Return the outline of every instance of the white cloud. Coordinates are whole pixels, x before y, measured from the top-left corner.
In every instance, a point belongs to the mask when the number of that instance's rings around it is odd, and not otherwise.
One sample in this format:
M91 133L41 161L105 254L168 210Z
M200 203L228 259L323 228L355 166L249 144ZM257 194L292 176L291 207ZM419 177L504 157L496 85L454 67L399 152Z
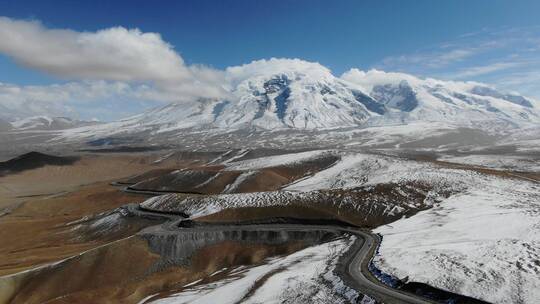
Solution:
M501 61L510 53L525 53L530 49L534 49L538 44L540 32L540 27L531 27L529 28L517 28L501 30L492 30L484 29L480 31L461 35L457 39L428 47L422 48L411 54L406 54L395 56L391 56L383 59L380 67L385 69L414 71L435 71L443 69L452 69L458 67L467 66L485 61L490 58L492 62Z
M172 101L172 97L161 94L152 87L145 85L132 85L120 82L92 81L72 82L64 84L60 84L37 86L21 86L10 84L0 83L0 119L11 121L37 115L80 117L79 113L81 109L85 109L83 117L89 119L91 114L99 114L106 118L112 118L117 114L132 114L133 112L123 110L120 105L132 106L136 103L144 103L149 100L166 102ZM105 113L112 110L112 113Z
M331 76L330 70L320 64L296 59L279 59L273 58L268 60L260 60L239 66L230 67L223 71L218 71L196 66L189 67L197 76L182 82L177 82L164 78L159 85L135 82L95 80L86 80L53 85L31 86L19 86L11 84L0 84L0 118L12 120L37 115L62 116L77 116L77 112L84 112L82 117L90 119L96 116L103 120L113 119L136 113L136 104L155 105L172 102L187 102L196 97L213 97L217 96L230 99L235 97L225 89L230 89L240 82L248 78L282 72L291 71L320 76ZM215 82L221 86L219 94L212 96L200 94L200 87L191 84L200 81L199 79L207 80L207 83ZM129 107L131 111L125 109Z
M397 85L404 81L414 86L420 86L429 85L430 87L434 87L440 85L450 89L457 90L467 91L478 85L484 86L488 86L487 84L471 81L452 81L429 78L421 78L405 73L389 72L373 69L366 72L355 68L345 72L340 78L344 80L362 87L367 92L371 92L374 86L379 85Z
M507 90L515 90L540 97L540 91L533 88L539 86L532 81L540 68L540 26L531 26L518 28L488 29L461 35L457 39L429 47L422 48L413 53L384 58L376 68L387 70L395 70L418 75L429 76L446 79L471 80L492 83Z
M454 78L459 79L464 78L468 78L492 73L498 71L505 70L522 66L526 63L523 62L499 62L487 65L470 67L462 69L459 72L452 74Z
M202 97L220 98L229 96L223 87L225 72L200 65L187 66L180 55L156 33L144 33L137 29L128 29L121 27L115 27L93 32L79 32L67 29L48 29L37 21L23 21L0 17L0 52L14 59L17 63L61 78L76 81L65 84L45 86L20 86L5 84L0 84L0 108L5 116L22 117L40 114L73 116L87 101L114 103L113 97L126 102L131 98L135 104L148 100L160 102L175 102L190 101ZM111 117L104 109L100 115ZM87 106L84 111L98 111Z
M74 109L66 105L65 106L66 92L58 92L54 93L48 90L43 91L33 88L27 90L18 86L0 83L0 120L6 120L10 121L36 115L67 116L72 116L74 113Z
M478 54L478 53L482 52L482 48L464 48L460 49L444 50L440 50L433 52L417 53L408 55L404 55L389 57L383 59L383 66L414 65L419 65L431 68L441 68L468 58Z
M538 85L540 82L540 70L531 70L527 71L518 71L506 74L492 81L498 87L509 91L513 91L516 93L523 94L526 96L531 96L540 102L540 86ZM516 88L520 89L516 92Z
M229 91L240 82L248 78L291 71L313 75L318 78L332 77L331 70L315 62L308 62L298 59L278 59L258 60L251 63L219 70L200 65L186 65L182 57L158 33L145 33L137 29L115 27L93 32L79 32L67 29L48 29L37 21L24 21L0 17L0 53L7 55L22 65L71 81L63 84L36 86L21 86L0 83L0 117L12 119L42 114L75 116L83 111L86 118L97 117L103 120L112 119L131 114L142 107L159 103L191 101L201 97L222 98L235 98ZM463 41L447 43L429 51L384 59L383 67L398 70L413 71L399 67L416 67L430 71L476 58L480 53L505 46L514 48L513 57L491 64L459 67L445 73L453 78L468 78L488 74L518 66L517 61L523 63L523 57L537 56L535 51L540 45L540 40L530 33L521 35L511 32L513 38L508 38L508 33L497 33L497 39L480 39L479 34L462 36ZM410 75L398 73L387 73L375 70L364 72L357 69L352 69L342 75L342 79L361 85L367 89L382 80L400 81L404 79L413 82L418 79ZM514 47L518 41L528 41L526 52L520 52ZM523 72L505 80L515 83L519 90L519 77L527 73ZM530 66L537 70L538 64L536 60L536 66Z
M94 32L78 32L70 30L45 28L42 24L36 21L23 21L0 17L0 52L11 57L21 64L65 79L101 80L151 83L166 91L176 94L182 94L183 98L210 97L222 96L224 92L221 87L223 76L223 72L202 66L186 66L181 56L156 33L144 33L137 29L128 29L121 27L110 28Z
M411 75L403 73L387 72L381 71L376 69L372 69L366 72L355 68L345 72L340 78L352 83L359 85L363 88L368 92L372 91L373 86L381 84L389 84L396 85L405 80L412 84L413 84L421 80Z
M228 67L225 72L227 81L233 85L242 81L248 78L275 74L278 73L285 73L293 71L299 73L303 73L307 75L312 75L322 78L332 76L331 71L327 68L316 62L310 62L299 59L273 58L267 60L265 59L253 61L250 63L238 66Z

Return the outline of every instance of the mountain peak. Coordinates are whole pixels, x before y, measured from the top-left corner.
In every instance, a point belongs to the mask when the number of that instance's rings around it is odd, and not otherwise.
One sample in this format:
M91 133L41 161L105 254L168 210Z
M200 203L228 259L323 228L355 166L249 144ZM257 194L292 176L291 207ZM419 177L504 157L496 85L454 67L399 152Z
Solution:
M226 77L233 87L246 80L252 81L258 79L272 79L270 78L285 76L291 80L299 80L302 78L321 79L334 78L330 70L317 62L309 62L298 59L284 59L272 58L267 60L265 59L254 61L248 64L226 68Z
M261 60L226 70L230 95L226 98L200 99L195 102L170 104L118 122L87 128L84 132L120 133L147 132L161 133L182 130L225 132L242 129L271 130L287 129L310 130L379 126L425 122L442 123L462 127L497 129L540 124L540 109L528 99L520 95L502 93L486 85L472 82L459 82L420 78L402 73L388 73L376 70L366 72L354 69L337 78L326 68L319 64L295 59L274 59Z

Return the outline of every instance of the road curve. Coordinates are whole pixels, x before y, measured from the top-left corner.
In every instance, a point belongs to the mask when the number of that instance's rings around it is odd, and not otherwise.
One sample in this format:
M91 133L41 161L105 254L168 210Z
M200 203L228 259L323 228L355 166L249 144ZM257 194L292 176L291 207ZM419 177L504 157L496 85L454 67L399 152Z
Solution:
M438 303L414 294L398 290L388 286L377 280L369 270L368 267L380 243L380 238L376 235L364 230L358 228L329 225L277 224L247 224L235 223L235 225L211 224L204 224L189 228L179 228L180 223L188 219L180 215L156 212L142 209L136 204L126 205L127 210L134 215L142 217L155 219L160 218L166 221L164 224L146 228L143 233L151 233L155 234L172 233L176 232L180 229L213 230L238 230L247 229L252 230L265 229L288 230L324 230L338 232L345 232L356 236L356 240L346 254L345 273L342 275L349 276L353 280L347 280L347 283L355 286L350 286L359 292L369 296L380 302L388 304L399 303Z
M417 295L392 288L382 283L370 272L368 267L372 260L380 243L380 236L358 229L349 230L344 229L354 234L362 240L360 246L357 244L352 245L358 247L350 258L347 268L348 273L354 280L350 283L357 285L353 287L363 293L381 302L388 304L399 303L437 303L437 302L421 297Z

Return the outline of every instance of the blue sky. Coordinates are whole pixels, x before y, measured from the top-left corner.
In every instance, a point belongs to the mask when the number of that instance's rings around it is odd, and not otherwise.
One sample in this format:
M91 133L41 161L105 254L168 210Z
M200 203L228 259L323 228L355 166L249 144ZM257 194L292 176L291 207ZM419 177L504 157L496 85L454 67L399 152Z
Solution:
M463 80L473 80L491 83L506 90L514 90L540 98L540 17L540 1L499 1L495 0L459 1L199 1L12 1L0 1L0 15L16 21L39 21L44 29L68 29L75 32L94 32L120 26L127 29L137 28L143 33L159 33L164 42L170 44L186 66L201 64L220 70L259 59L275 57L294 58L318 62L332 70L336 76L352 68L408 72L419 76ZM44 64L28 63L8 52L0 52L0 82L19 86L63 84L73 81L85 81L85 75L43 68ZM140 99L125 115L152 104L151 100ZM110 120L114 117L95 112L97 118ZM125 108L126 101L117 103L116 108ZM104 100L120 99L115 95Z

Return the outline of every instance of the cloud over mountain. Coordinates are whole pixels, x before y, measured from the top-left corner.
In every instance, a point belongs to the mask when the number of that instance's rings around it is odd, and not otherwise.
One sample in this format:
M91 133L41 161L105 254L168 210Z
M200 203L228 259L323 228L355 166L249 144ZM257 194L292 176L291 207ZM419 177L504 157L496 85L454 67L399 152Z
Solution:
M200 95L217 96L224 93L219 86L223 81L223 72L203 66L187 66L181 56L157 33L145 33L137 29L127 29L123 27L115 27L92 32L80 32L63 29L49 29L36 21L23 21L0 17L0 52L7 55L23 65L49 74L68 79L100 80L130 82L149 82L168 92L187 96Z
M285 86L300 79L307 83L337 83L340 89L342 82L349 82L345 86L358 86L371 93L374 86L382 83L395 86L405 79L410 84L420 84L423 80L409 74L384 72L376 70L364 71L352 69L337 77L326 67L318 63L295 59L276 58L257 60L249 63L220 70L200 65L187 65L178 52L157 33L145 33L138 29L129 29L122 27L113 27L91 32L82 32L66 29L49 29L37 21L17 20L0 16L0 53L9 56L22 65L67 80L71 82L49 85L25 86L0 83L0 118L22 118L34 115L64 115L75 116L79 112L86 112L83 118L96 117L106 120L115 119L140 112L143 108L171 103L191 105L201 99L223 100L229 102L247 102L241 91L249 92L275 75L286 75L283 79L274 80L273 86ZM438 83L453 90L469 91L479 83L446 81ZM464 53L457 52L445 59L452 60L463 57ZM290 91L284 90L282 100L287 93L296 99L294 87ZM426 78L427 84L436 86L439 81ZM285 101L278 107L281 112L288 105ZM253 91L257 94L266 86ZM344 99L357 99L351 95ZM196 110L202 105L195 105Z

